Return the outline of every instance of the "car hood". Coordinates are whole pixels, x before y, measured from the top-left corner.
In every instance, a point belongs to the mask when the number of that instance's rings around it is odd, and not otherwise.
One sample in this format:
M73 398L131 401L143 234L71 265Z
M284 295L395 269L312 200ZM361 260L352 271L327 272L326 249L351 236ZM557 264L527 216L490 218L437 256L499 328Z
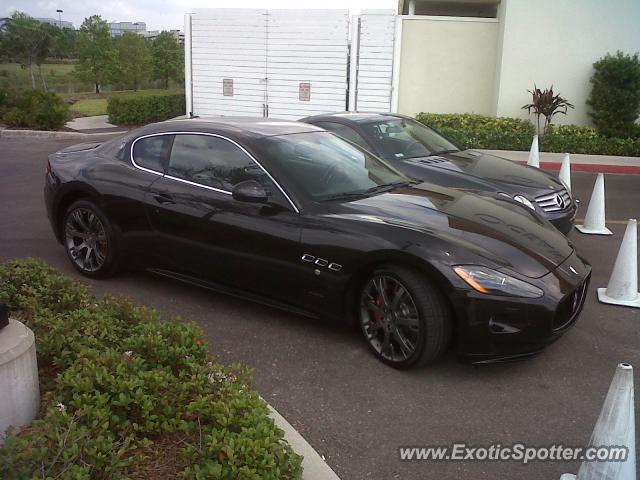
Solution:
M472 177L485 181L496 182L502 185L507 185L513 188L524 187L528 189L543 190L557 190L563 187L562 183L550 174L542 170L492 155L472 150L461 151L434 156L414 158L405 160L407 164L431 168Z
M507 201L495 200L457 190L426 183L397 189L393 191L341 204L331 216L347 217L353 220L380 223L421 232L441 240L456 250L454 261L458 263L476 263L479 256L489 260L495 268L504 268L532 278L537 278L553 270L572 254L574 249L570 242L547 221L530 210Z

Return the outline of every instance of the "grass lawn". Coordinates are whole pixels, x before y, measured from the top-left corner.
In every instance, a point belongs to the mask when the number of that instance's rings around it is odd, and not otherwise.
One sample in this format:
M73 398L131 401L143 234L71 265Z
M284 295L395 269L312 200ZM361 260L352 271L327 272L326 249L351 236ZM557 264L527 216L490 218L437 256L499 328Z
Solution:
M69 108L73 113L79 116L86 116L107 115L107 100L110 96L131 97L142 97L152 95L168 95L178 93L182 93L184 89L173 88L168 89L151 89L134 91L130 90L107 92L99 94L92 93L76 94L61 94L61 96L69 101L75 101Z

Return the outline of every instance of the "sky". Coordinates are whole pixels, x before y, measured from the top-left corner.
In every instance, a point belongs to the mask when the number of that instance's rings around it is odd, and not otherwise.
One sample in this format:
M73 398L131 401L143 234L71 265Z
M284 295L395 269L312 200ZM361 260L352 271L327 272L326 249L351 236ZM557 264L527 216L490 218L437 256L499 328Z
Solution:
M71 21L77 29L86 17L95 14L101 15L106 21L141 21L147 23L147 30L178 29L183 30L183 15L195 8L270 8L306 8L349 9L351 14L358 14L363 9L397 9L397 0L324 0L320 2L316 0L234 0L230 2L226 0L135 0L131 1L113 0L0 0L0 17L5 17L17 10L24 12L34 17L58 18L57 9L63 9L62 20Z

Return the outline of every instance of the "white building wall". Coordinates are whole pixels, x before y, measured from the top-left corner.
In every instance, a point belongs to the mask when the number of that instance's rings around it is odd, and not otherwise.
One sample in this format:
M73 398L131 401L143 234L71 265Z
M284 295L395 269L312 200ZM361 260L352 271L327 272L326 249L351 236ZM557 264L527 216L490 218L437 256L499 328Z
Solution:
M553 118L555 123L589 124L586 101L591 90L590 78L593 71L592 64L607 53L621 50L626 53L640 52L640 0L502 0L499 17L504 33L498 44L497 91L497 101L494 113L498 115L527 118L529 114L520 108L531 100L526 89L532 89L534 81L540 89L553 85L554 89L576 106L575 110L569 110L568 116L560 115Z
M453 17L399 16L402 22L399 60L398 87L398 112L412 116L420 112L443 113L475 113L491 115L495 109L495 91L496 55L499 27L495 19Z

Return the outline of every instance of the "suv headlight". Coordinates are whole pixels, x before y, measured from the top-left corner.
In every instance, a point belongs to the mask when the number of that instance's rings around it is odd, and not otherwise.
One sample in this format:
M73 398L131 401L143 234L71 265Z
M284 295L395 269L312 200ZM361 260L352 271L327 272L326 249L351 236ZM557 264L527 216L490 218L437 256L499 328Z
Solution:
M453 266L455 273L477 292L488 294L530 298L537 298L542 297L544 292L539 288L533 285L492 269L480 266L468 265Z
M531 201L525 197L521 195L516 195L512 198L516 201L524 205L533 210L535 210L535 207Z

